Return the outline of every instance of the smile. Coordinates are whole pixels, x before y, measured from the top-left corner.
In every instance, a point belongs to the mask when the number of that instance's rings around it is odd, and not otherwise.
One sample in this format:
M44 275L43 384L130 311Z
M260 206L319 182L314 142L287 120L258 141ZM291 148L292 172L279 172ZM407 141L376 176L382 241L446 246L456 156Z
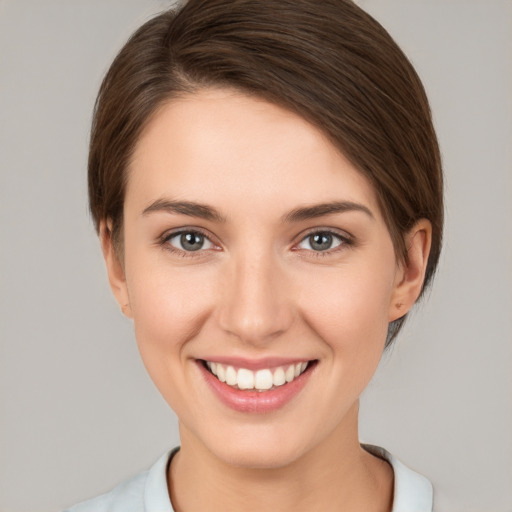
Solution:
M279 361L270 359L266 361L252 361L227 359L223 362L203 359L197 359L197 366L207 386L223 404L236 411L243 413L271 413L285 407L296 398L311 379L317 368L319 360L309 360Z
M205 364L209 371L221 382L240 390L255 390L261 392L272 390L284 385L293 381L298 377L308 368L309 362L305 361L273 368L265 368L254 371L244 368L236 368L233 366L211 361L206 361Z

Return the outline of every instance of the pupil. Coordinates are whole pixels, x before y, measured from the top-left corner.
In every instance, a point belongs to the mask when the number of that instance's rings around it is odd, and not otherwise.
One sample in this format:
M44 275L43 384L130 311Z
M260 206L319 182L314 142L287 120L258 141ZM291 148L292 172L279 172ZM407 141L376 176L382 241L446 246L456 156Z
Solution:
M311 245L313 249L318 250L326 250L330 248L332 241L332 235L325 233L319 233L321 234L316 234L312 236L312 243Z
M199 234L195 233L186 233L181 235L181 243L183 248L190 251L195 251L200 249L203 243L203 236Z

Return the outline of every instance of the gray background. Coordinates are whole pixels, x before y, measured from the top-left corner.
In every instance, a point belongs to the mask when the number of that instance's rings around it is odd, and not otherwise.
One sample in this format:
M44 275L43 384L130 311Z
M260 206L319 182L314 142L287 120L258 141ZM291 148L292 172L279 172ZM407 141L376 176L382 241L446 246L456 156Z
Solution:
M0 511L5 512L50 512L101 492L153 463L160 454L178 443L175 418L146 375L135 346L130 322L123 318L110 294L97 241L87 213L85 174L89 125L94 98L101 78L116 51L135 28L169 3L155 0L0 0L0 443ZM361 440L384 446L435 483L437 512L512 512L512 154L512 2L493 0L360 0L360 4L382 22L416 65L430 97L444 157L447 202L446 241L439 274L429 300L418 308L394 350L385 357L362 402Z

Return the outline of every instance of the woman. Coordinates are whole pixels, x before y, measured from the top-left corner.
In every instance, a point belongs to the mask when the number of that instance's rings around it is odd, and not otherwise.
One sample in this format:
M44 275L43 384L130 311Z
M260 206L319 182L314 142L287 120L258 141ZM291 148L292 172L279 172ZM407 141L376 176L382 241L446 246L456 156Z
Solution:
M383 28L354 4L344 0L315 1L191 0L178 10L166 12L149 21L134 34L112 64L98 95L90 147L89 190L91 211L99 234L112 290L124 314L133 319L139 349L150 376L179 419L181 447L163 456L152 468L105 495L73 507L72 511L319 510L420 512L432 510L432 485L381 448L358 444L358 398L373 375L385 347L393 342L407 314L431 280L439 258L442 230L442 178L439 153L425 92L411 65Z

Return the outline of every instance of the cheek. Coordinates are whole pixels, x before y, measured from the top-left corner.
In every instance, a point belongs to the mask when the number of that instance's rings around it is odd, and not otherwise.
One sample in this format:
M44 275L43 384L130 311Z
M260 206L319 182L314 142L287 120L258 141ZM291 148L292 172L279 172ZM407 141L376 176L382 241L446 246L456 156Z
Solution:
M343 356L345 362L352 358L367 359L370 366L380 359L387 333L389 309L394 279L394 266L371 263L352 268L339 268L317 281L316 286L309 286L310 293L303 296L302 312L308 322L333 351Z
M183 363L187 355L187 348L206 320L211 310L215 295L215 288L210 270L207 276L206 267L190 269L175 267L165 263L165 255L150 257L142 255L138 259L136 252L132 258L131 262L127 262L127 282L137 341L142 358L152 378L156 381L160 375L168 374L172 366Z

